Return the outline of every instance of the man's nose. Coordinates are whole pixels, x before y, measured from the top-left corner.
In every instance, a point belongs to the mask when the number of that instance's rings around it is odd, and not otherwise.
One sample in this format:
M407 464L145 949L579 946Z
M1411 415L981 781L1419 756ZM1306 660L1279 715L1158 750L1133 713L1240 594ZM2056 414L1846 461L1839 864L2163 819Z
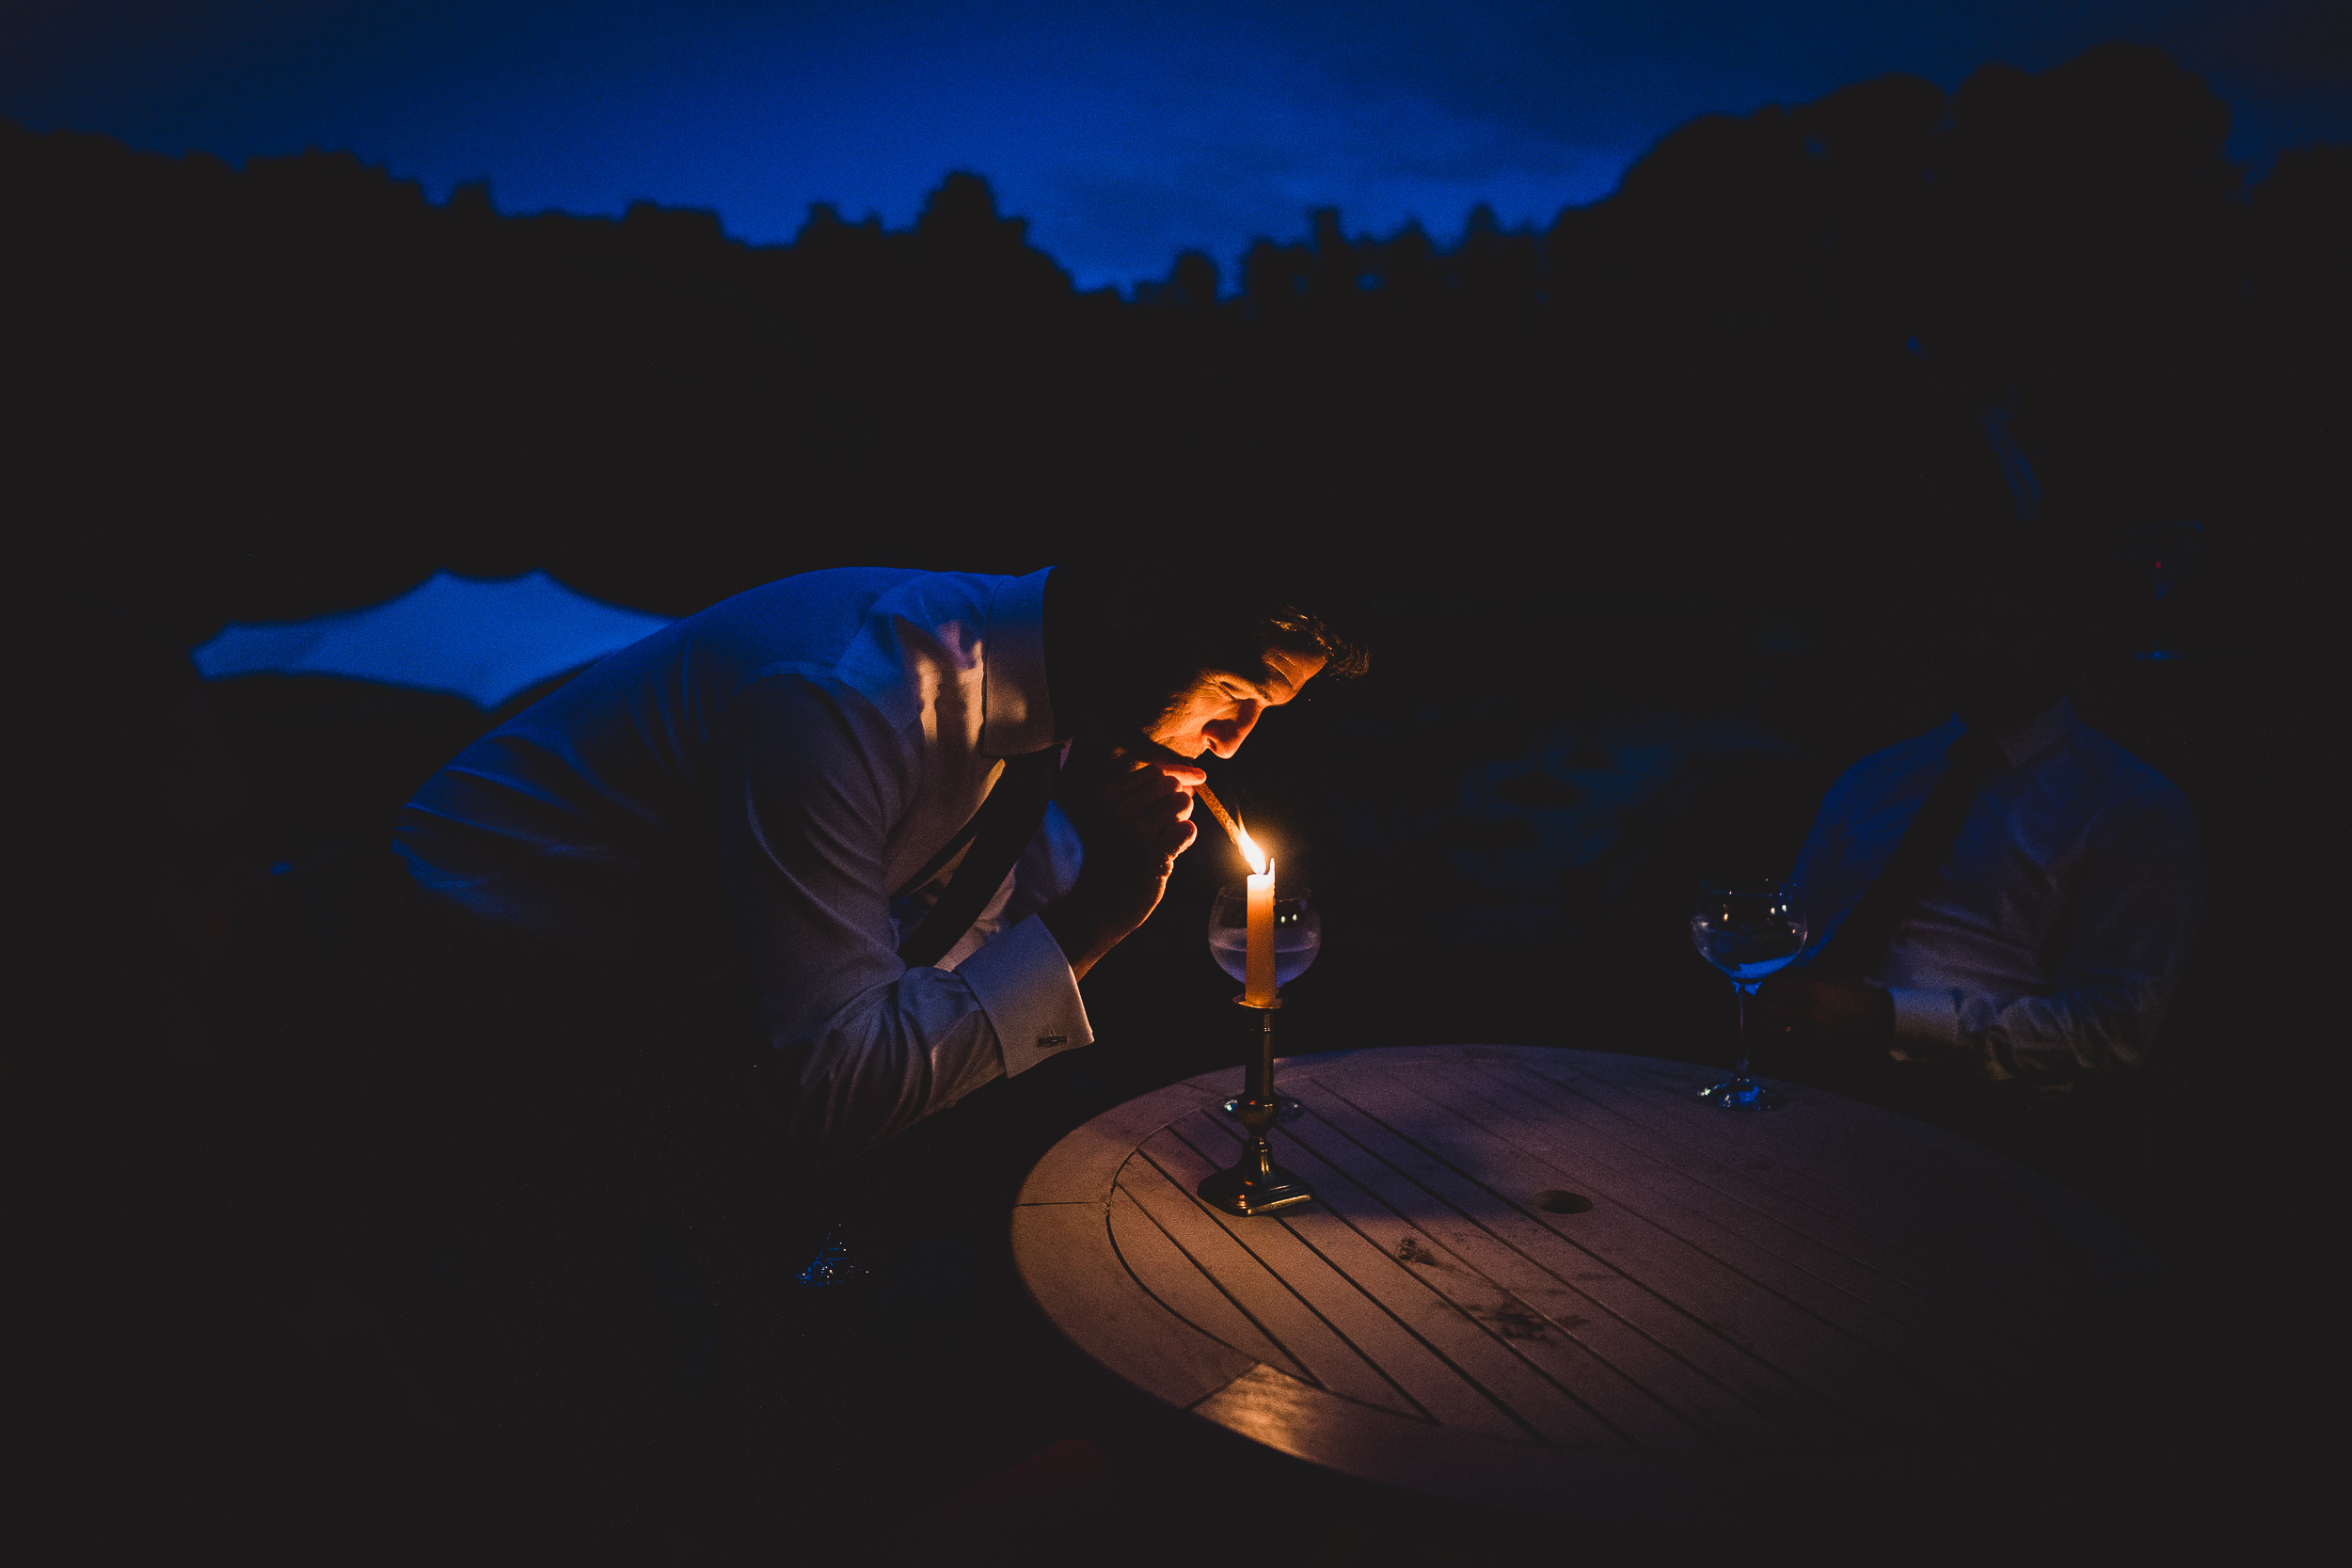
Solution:
M1257 704L1249 704L1241 707L1235 718L1205 724L1202 733L1212 751L1221 759L1229 759L1235 754L1243 741L1253 728L1261 710Z

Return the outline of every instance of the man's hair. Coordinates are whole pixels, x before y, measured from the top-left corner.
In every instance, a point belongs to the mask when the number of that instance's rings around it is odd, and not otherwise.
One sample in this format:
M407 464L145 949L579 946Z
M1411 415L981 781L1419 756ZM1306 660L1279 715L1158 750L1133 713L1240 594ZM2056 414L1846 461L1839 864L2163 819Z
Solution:
M1270 566L1246 571L1186 558L1149 556L1077 562L1064 566L1073 609L1085 606L1085 653L1077 673L1086 685L1082 699L1091 717L1123 727L1139 727L1204 673L1220 671L1257 680L1270 673L1268 656L1277 650L1324 657L1326 678L1353 678L1369 669L1370 649L1354 634L1340 593L1305 571Z

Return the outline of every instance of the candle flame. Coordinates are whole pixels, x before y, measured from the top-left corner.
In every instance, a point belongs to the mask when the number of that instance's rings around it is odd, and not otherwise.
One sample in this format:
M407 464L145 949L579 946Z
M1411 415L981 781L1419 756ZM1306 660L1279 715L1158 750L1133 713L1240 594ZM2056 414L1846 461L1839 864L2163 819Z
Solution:
M1247 831L1236 822L1234 832L1235 842L1253 875L1263 875L1267 868L1267 859Z

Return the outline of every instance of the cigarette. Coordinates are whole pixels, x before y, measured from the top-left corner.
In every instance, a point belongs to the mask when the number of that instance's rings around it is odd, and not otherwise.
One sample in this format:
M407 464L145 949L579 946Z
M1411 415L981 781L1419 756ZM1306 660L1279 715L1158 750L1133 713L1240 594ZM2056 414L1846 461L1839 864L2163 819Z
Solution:
M1228 834L1238 849L1242 847L1242 832L1235 819L1209 786L1204 783L1192 790L1196 800L1205 804L1214 817ZM1137 755L1123 744L1114 742L1109 749L1113 756L1124 758Z
M1205 783L1194 788L1195 799L1207 806L1212 815L1239 847L1240 831L1234 819Z

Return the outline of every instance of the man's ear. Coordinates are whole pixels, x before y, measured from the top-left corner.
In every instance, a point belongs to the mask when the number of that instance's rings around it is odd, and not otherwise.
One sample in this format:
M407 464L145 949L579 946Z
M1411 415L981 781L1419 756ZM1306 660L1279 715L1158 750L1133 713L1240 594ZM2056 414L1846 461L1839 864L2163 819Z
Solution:
M1142 557L1123 563L1117 571L1104 596L1103 610L1104 624L1113 631L1123 636L1145 634L1161 628L1168 624L1176 575L1172 564L1162 557Z

